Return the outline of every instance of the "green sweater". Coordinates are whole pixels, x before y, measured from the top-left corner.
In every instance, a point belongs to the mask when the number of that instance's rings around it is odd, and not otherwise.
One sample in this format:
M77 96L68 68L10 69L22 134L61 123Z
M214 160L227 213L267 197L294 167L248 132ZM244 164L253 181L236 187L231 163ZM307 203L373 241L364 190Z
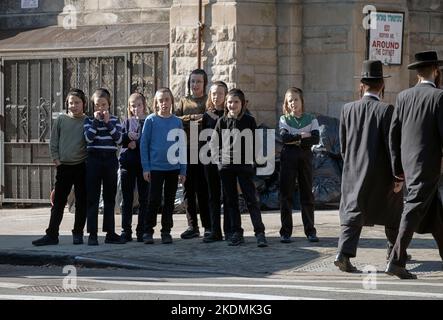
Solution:
M87 158L86 143L83 133L84 132L83 127L86 116L86 114L79 118L73 118L66 114L61 114L53 124L50 141L50 151L52 160L59 160L62 164L71 165L75 165L83 162Z

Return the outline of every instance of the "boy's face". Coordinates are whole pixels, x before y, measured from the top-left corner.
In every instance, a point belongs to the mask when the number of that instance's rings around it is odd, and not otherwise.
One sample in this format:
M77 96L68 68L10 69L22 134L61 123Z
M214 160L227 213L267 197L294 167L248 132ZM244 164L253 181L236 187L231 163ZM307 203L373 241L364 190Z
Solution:
M98 111L102 113L105 111L109 111L110 105L109 107L108 100L105 98L94 98L94 111Z
M190 78L190 87L194 96L199 97L203 96L204 92L204 79L203 75L199 74L192 74Z
M68 112L71 116L76 117L81 117L83 114L83 102L80 98L76 96L70 95L68 98Z
M145 106L142 99L139 97L134 98L136 99L131 98L129 101L130 110L133 115L138 118L142 118L144 115Z
M230 116L237 117L240 113L242 108L242 104L240 98L236 96L234 96L228 95L227 98L226 103L228 111Z
M287 96L286 98L287 100L287 104L290 111L293 115L297 115L298 116L302 114L303 113L302 106L302 102L300 97L299 94L290 92Z
M156 94L157 104L159 114L163 116L167 116L171 114L171 109L172 101L169 93L165 92L160 92Z
M225 97L225 90L223 87L219 86L212 86L210 90L210 95L211 101L216 108L219 109L223 109Z

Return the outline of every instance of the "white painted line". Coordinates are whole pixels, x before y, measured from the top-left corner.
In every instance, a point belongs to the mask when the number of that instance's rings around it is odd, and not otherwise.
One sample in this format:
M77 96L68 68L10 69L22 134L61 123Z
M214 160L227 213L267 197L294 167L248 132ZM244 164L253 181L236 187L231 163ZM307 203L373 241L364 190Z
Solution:
M0 293L0 300L51 300L103 300L101 299L88 298L72 297L50 296L46 296L26 295L1 295Z
M23 287L28 285L18 283L14 283L0 282L0 288L17 289Z
M251 294L245 293L218 292L204 291L193 291L171 290L108 290L104 291L86 292L89 293L113 294L132 293L145 293L149 294L172 295L186 296L199 297L210 297L224 298L233 299L231 298L239 299L262 300L328 300L330 299L325 299L306 297L283 296L277 295Z

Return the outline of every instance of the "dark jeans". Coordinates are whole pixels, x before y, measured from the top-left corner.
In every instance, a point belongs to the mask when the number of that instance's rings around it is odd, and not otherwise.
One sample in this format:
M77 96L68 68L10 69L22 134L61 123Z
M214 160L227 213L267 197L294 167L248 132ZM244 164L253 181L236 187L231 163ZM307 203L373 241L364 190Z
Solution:
M148 206L149 184L143 177L143 171L140 165L127 168L120 167L121 186L123 199L122 204L122 230L128 234L132 234L132 225L134 189L137 183L138 200L139 202L138 221L136 231L137 235L142 235L144 231L144 221L146 217Z
M86 222L86 186L85 182L86 172L86 167L85 163L74 165L59 165L56 169L56 179L54 193L54 203L51 209L51 215L48 229L46 230L46 234L54 238L58 237L59 233L59 228L63 217L64 209L66 205L68 196L73 186L74 186L75 198L75 218L74 227L72 231L75 234L83 234L83 230Z
M202 226L206 229L211 229L211 223L209 211L208 196L208 188L205 177L204 170L204 166L201 164L187 164L187 170L186 179L184 187L184 198L186 207L188 226L198 228L197 209L197 204L196 199L198 199L198 206Z
M356 256L357 249L362 229L362 226L355 226L341 225L341 231L338 243L338 252L343 254L348 257L352 258ZM398 234L398 228L393 228L385 226L385 232L387 240L387 244L391 249L394 245Z
M308 149L303 149L294 145L284 145L281 154L280 185L280 200L281 220L282 226L280 230L280 235L291 236L293 228L292 212L293 198L297 179L299 185L301 209L301 214L304 227L305 236L317 234L314 225L314 199L312 191L312 182L313 184L312 152Z
M149 234L154 234L154 228L157 223L157 214L161 204L162 194L164 192L164 202L161 223L162 226L161 233L170 233L173 226L173 220L174 202L177 189L179 170L174 170L170 171L151 171L151 179L149 195L148 210L145 222L145 232Z
M118 160L114 152L89 152L86 164L87 174L86 178L87 188L87 229L89 234L97 234L98 228L98 213L100 196L102 184L103 182L103 200L104 204L103 219L103 231L109 233L115 232L115 219L114 214L115 200L117 188L117 182Z
M264 233L265 227L262 221L261 213L257 197L257 193L253 182L254 170L251 166L237 165L231 165L231 166L220 169L220 176L222 180L223 190L225 193L226 200L225 207L225 213L227 210L231 221L231 229L233 233L243 234L243 230L241 226L241 215L239 209L237 185L237 178L249 211L255 234Z
M221 199L223 195L223 202L226 208L226 200L224 195L224 191L222 194L222 185L220 175L216 164L210 164L204 166L206 180L208 184L209 196L209 204L211 223L211 231L216 234L221 234ZM224 212L223 227L224 235L232 233L231 228L230 222L230 218L228 214L228 210L225 209Z

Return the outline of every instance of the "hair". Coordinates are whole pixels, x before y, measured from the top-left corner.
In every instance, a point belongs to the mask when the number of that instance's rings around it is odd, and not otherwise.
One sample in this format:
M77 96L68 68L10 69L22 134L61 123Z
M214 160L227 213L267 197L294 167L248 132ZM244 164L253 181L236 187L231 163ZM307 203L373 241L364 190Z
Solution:
M196 69L192 71L189 76L187 85L188 89L188 94L191 95L192 95L191 84L191 76L194 75L203 75L204 81L204 88L203 90L205 94L206 92L206 88L208 84L208 77L206 72L202 69Z
M109 91L107 89L103 88L100 88L95 90L91 98L92 104L94 104L94 100L96 99L105 98L107 101L110 108L111 106L111 95Z
M240 99L242 108L241 107L242 112L241 110L242 113L244 108L245 110L246 104L246 99L244 94L243 91L237 88L232 88L234 89L229 90L226 96L225 101L225 115L229 112L227 108L227 100L228 96L238 97Z
M362 79L360 80L361 84L368 86L368 90L371 91L381 91L380 96L380 98L384 99L384 85L385 83L383 78L380 78L376 79ZM364 93L364 91L361 87L360 92L360 97L363 97Z
M156 97L158 93L167 93L170 95L171 99L171 113L173 113L174 109L174 98L172 93L170 89L166 87L162 87L157 90L154 96L153 103L153 107L154 113L157 113L159 109L157 103L157 99Z
M302 89L295 87L289 87L285 93L285 96L282 108L282 111L284 115L287 115L291 113L291 111L288 106L288 96L290 93L294 94L298 94L302 103L302 112L304 112L304 100L303 93Z
M427 65L417 68L417 71L416 69L418 76L419 76L423 78L429 78L436 69L440 69L439 68L437 64L430 64L432 65Z
M83 112L86 112L87 106L87 101L85 93L81 90L76 88L71 88L67 94L65 102L66 109L66 113L70 112L69 111L69 107L68 102L70 96L75 96L81 99L83 103Z
M220 87L222 87L225 91L225 99L226 101L226 96L228 92L228 88L226 83L222 81L216 81L212 83L211 87L215 86ZM211 97L209 95L206 102L206 110L213 110L217 107L212 103Z
M146 99L142 93L140 93L136 92L131 94L128 99L127 114L128 118L135 116L132 112L131 109L129 101L132 99L130 98L137 100L139 99L142 100L144 108L144 113L147 114L148 114Z

